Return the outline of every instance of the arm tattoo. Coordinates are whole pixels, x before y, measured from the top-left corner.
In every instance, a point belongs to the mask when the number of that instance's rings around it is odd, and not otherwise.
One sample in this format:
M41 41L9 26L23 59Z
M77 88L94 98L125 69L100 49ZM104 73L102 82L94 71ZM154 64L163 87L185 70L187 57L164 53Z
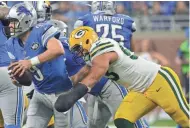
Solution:
M9 8L5 7L0 7L0 20L4 19L5 17L9 12Z

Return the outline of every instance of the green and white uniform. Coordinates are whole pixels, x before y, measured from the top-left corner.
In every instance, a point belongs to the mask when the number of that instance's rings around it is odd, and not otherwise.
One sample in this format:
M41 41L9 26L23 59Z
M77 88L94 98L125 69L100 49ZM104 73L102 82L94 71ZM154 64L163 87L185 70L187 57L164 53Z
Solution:
M121 46L115 41L111 39L107 38L100 38L100 40L99 40L93 44L90 50L90 56L91 62L95 57L105 53L111 52L115 52L118 54L118 58L115 62L110 65L108 70L106 74L106 78L107 77L126 87L130 90L139 91L137 92L142 92L148 88L151 84L156 76L161 66L157 64L146 60L140 57L138 57L132 52L126 48L125 48Z

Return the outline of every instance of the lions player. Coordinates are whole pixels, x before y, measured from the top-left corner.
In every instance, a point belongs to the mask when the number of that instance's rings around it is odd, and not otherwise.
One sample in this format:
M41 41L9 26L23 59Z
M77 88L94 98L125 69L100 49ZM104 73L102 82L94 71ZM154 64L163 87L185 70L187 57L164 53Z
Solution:
M91 9L92 13L88 14L83 17L79 18L76 22L74 26L74 28L76 28L80 26L88 26L93 28L97 33L99 37L110 38L114 39L115 40L126 47L126 48L131 49L131 43L132 33L136 31L136 26L134 20L130 17L126 15L122 14L116 14L115 9L116 4L112 1L93 1L91 7Z
M68 76L66 68L64 61L65 57L64 54L64 50L60 41L56 39L59 38L60 34L55 27L54 27L49 23L41 23L37 25L37 17L35 9L29 4L21 3L22 4L17 4L13 6L10 10L8 17L11 22L10 24L11 30L11 35L17 37L19 43L15 44L13 42L9 48L13 54L15 56L22 59L25 58L25 60L21 60L10 65L10 69L13 66L12 73L14 75L18 74L20 77L28 68L32 74L35 87L36 91L32 99L35 103L34 99L39 99L40 101L41 95L46 95L44 100L48 99L48 101L44 103L32 105L32 100L29 107L29 110L31 106L36 111L31 111L29 118L35 115L38 122L37 124L35 119L31 122L27 122L27 127L34 128L41 128L46 127L48 122L53 114L54 112L55 122L55 128L62 127L68 127L68 122L67 113L60 113L56 111L53 107L53 105L59 95L64 92L72 88L72 84ZM86 125L81 119L78 123L71 127L85 127ZM18 49L22 49L18 52L13 49ZM79 114L81 110L76 110L75 115L77 111ZM50 108L44 107L45 106L50 106ZM20 51L20 57L18 54Z
M10 63L10 60L8 56L5 41L6 43L7 38L5 35L4 26L8 23L6 19L4 18L8 13L9 9L4 2L0 2L0 12L1 10L0 19L0 107L1 111L0 113L2 113L0 118L1 128L4 126L6 128L21 128L22 121L23 103L23 97L22 88L14 86L12 83L10 78L8 72L7 68ZM4 119L4 123L3 121Z
M175 122L185 128L189 127L189 108L186 100L182 91L179 79L176 73L171 69L146 60L142 58L137 56L129 50L121 45L117 42L109 38L99 38L96 32L92 28L84 26L86 27L80 27L76 29L71 33L69 41L70 45L71 51L78 53L80 56L89 55L90 57L91 68L84 74L77 74L76 78L80 76L80 78L83 77L82 81L77 84L70 92L66 94L62 94L57 100L55 104L56 109L58 109L63 112L70 108L79 98L83 96L98 82L101 77L105 75L107 77L124 86L131 91L128 94L124 99L120 105L116 113L114 122L117 128L133 128L134 122L144 115L149 112L157 106L160 106L164 111L170 115Z

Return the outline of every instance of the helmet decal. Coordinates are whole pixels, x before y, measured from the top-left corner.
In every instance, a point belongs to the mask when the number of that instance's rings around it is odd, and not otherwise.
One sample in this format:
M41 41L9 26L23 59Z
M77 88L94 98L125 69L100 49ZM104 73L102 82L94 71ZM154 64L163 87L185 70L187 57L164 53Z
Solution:
M20 6L17 8L18 16L22 14L23 13L25 13L27 15L31 15L33 18L33 15L27 8L23 6Z
M80 30L77 32L76 33L74 36L77 40L78 39L84 36L86 32L85 30Z

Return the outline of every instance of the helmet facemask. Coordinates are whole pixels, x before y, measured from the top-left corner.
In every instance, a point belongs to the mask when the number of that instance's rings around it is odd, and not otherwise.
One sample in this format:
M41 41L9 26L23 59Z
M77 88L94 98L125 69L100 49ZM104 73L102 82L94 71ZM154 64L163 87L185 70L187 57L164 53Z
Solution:
M71 51L73 55L74 53L73 59L77 64L84 65L85 63L85 56L89 55L89 53L87 52L84 53L85 50L83 49L82 45L79 45L77 44L71 48Z
M13 36L14 37L18 36L23 32L21 26L20 28L20 23L18 19L12 18L6 20L10 21L9 22L9 24L6 24L8 25L4 27L4 31L6 36L8 37Z
M116 6L115 8L115 3L111 1L95 1L97 2L92 2L91 8L92 12L92 13L96 13L94 14L102 12L108 15L114 15L116 13L115 10Z

